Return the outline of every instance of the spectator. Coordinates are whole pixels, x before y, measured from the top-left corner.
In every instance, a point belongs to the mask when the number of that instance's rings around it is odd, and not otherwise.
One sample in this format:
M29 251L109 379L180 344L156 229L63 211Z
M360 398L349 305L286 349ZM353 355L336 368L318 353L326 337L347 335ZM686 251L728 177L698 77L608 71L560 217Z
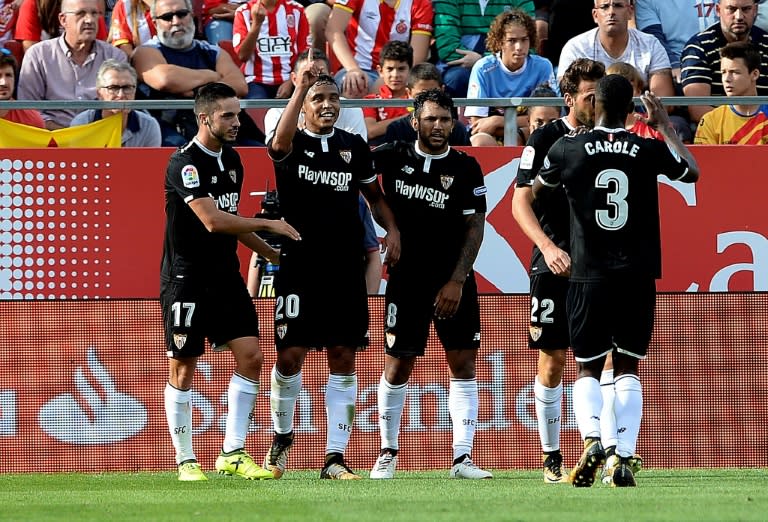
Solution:
M392 39L408 42L413 50L413 63L421 63L427 60L432 33L433 13L431 0L336 0L327 24L326 37L342 68L336 75L336 80L342 90L342 95L353 98L360 98L367 94L375 93L378 87L377 83L379 79L377 68L380 64L379 55L384 44Z
M150 0L117 0L112 14L109 37L108 41L126 53L129 58L136 47L151 40L156 35L156 29L151 17Z
M23 0L20 6L14 34L15 39L21 41L25 52L33 45L38 42L58 37L61 33L62 24L61 19L61 8L62 0ZM102 40L107 40L107 29L102 10L98 23L98 31L95 38ZM103 2L99 1L99 8L103 9Z
M0 101L13 100L17 67L17 63L16 59L11 52L4 48L0 48ZM33 109L0 109L0 118L13 122L45 129L45 124L39 112Z
M409 74L406 92L408 98L414 99L419 93L433 89L445 90L438 68L433 64L427 62L414 65ZM412 112L409 113L394 121L387 127L384 139L385 144L397 141L415 142L418 137L412 119ZM449 137L449 146L466 146L470 145L469 133L464 125L458 123L458 112L454 106L453 111L454 124Z
M762 96L768 95L768 33L753 25L758 11L755 0L719 0L716 7L720 22L691 37L684 48L681 59L683 92L687 96L705 97L726 95L721 79L720 49L729 43L750 41L756 45L762 56L760 71L760 76L757 81L757 93ZM713 106L688 106L692 122L698 122L703 115L712 110Z
M139 90L144 97L151 99L192 99L197 89L206 84L214 82L225 83L233 88L238 96L246 96L248 88L242 73L227 52L208 42L194 39L195 31L190 0L156 0L152 5L152 13L157 33L156 38L134 50L133 61L140 80ZM181 146L197 134L197 122L191 109L152 111L152 115L158 120L161 129L163 146ZM263 137L246 113L241 113L237 143L241 145L263 144Z
M576 58L584 57L603 62L607 67L616 62L625 62L634 66L642 76L643 81L656 96L674 96L674 90L669 59L661 43L653 36L628 26L635 12L631 0L594 0L593 17L598 27L574 37L568 41L562 51L558 67L558 78Z
M528 122L527 132L523 132L526 142L532 133L537 129L561 117L561 111L559 106L553 106L541 105L539 106L531 106L527 108ZM537 87L529 96L533 98L542 98L557 97L558 93L551 88L549 84L543 83Z
M158 122L145 112L121 108L99 110L91 109L82 112L73 118L70 126L84 125L113 115L122 113L122 124L121 147L161 147L161 134ZM135 69L127 63L109 59L103 62L98 71L97 78L97 93L100 100L113 101L126 101L135 99L137 84L137 75Z
M377 69L384 83L379 89L379 93L365 96L366 99L393 99L398 98L407 99L407 80L410 70L413 65L413 50L407 43L397 40L393 40L384 45L381 51L380 59L381 63ZM407 106L400 107L367 107L363 109L369 144L373 146L383 143L382 139L389 124L404 115L408 114L409 110Z
M532 0L434 0L435 20L435 42L439 68L443 76L447 92L454 98L466 98L471 68L486 52L486 45L485 41L488 30L497 15L518 8L525 12L530 16L534 16L534 4Z
M241 69L248 84L248 98L289 98L292 92L291 71L298 55L308 49L310 44L309 25L301 5L293 0L251 0L235 12L233 45L242 63Z
M548 59L554 66L558 64L561 51L568 40L577 35L593 28L595 23L590 10L594 7L593 0L535 0L536 10L537 32L539 39L539 54Z
M14 39L14 31L20 5L22 4L23 0L0 0L0 46L4 42Z
M546 59L530 53L531 48L535 48L536 42L535 21L522 10L513 10L496 16L489 30L486 45L493 54L483 57L474 64L470 77L467 98L505 98L515 96L527 97L541 83L547 82L555 89L555 80L552 64ZM471 141L474 146L495 146L499 141L503 144L504 132L504 108L467 106L464 113L471 123ZM521 123L526 123L524 116Z
M694 144L768 144L768 105L747 104L721 105L702 116L695 137ZM734 42L726 45L720 52L721 60L722 82L727 96L757 96L757 82L760 75L761 54L754 45L746 42Z
M360 135L363 139L367 141L368 137L362 109L358 107L341 107L338 118L334 126L351 133ZM273 107L268 110L265 115L264 120L265 144L270 140L273 135L279 120L284 110L282 107ZM328 58L325 53L318 49L312 49L312 57L315 70L320 74L328 74L329 68ZM300 53L290 77L293 84L295 85L297 80L296 76L297 72L308 58L309 50ZM304 121L303 114L300 114L298 122L300 128L303 128Z
M203 0L203 13L202 22L204 34L207 41L212 44L217 44L222 40L233 40L233 27L236 10L244 3L236 0Z
M633 88L633 96L638 97L644 92L644 84L640 75L636 69L630 64L623 62L617 62L606 68L606 74L617 74L622 76L628 80ZM647 124L642 113L636 110L627 115L625 126L627 130L643 137L658 139L663 140L663 136L658 131Z
M636 25L641 31L655 36L666 50L672 69L673 78L679 84L681 72L681 53L686 43L692 36L718 21L714 4L710 2L692 2L688 0L644 0L636 3Z
M126 62L126 55L118 49L96 38L98 21L104 19L99 0L62 0L59 20L65 33L54 39L44 40L29 48L22 63L19 82L18 97L22 100L96 100L96 79L98 68L108 57ZM41 112L46 128L50 130L68 127L73 117L80 111L71 109L48 109Z

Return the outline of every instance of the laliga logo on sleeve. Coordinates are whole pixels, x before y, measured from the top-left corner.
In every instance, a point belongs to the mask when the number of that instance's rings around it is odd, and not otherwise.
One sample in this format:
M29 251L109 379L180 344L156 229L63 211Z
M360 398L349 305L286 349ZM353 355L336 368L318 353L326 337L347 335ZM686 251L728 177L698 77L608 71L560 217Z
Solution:
M186 165L182 167L181 174L182 180L184 187L189 188L196 188L200 187L200 181L197 168L193 165Z
M38 416L38 422L42 430L53 438L66 443L84 445L104 444L125 440L140 432L147 424L147 411L143 404L133 397L117 391L112 377L105 366L98 360L95 347L89 347L87 353L87 361L90 380L86 375L84 369L78 366L74 374L75 393L62 393L43 405Z

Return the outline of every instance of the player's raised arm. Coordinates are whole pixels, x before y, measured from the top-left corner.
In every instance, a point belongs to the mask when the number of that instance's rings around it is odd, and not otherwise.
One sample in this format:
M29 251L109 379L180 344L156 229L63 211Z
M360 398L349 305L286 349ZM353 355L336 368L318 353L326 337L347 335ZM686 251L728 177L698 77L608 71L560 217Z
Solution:
M699 167L694 157L679 137L672 127L666 110L661 102L653 93L647 91L641 96L641 100L645 107L648 115L645 121L648 125L657 130L664 138L667 144L671 146L677 153L687 161L688 165L688 173L678 181L693 183L698 180L700 173Z
M291 153L293 138L297 130L298 121L304 101L308 91L319 75L317 68L314 63L311 48L307 60L301 66L297 72L297 79L294 91L285 108L278 122L273 138L268 144L268 151L271 159L279 159Z

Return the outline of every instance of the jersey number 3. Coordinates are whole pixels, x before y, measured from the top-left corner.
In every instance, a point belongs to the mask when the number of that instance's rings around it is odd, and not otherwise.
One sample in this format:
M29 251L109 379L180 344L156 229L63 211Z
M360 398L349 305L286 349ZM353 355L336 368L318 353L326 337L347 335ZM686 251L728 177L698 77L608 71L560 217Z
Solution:
M614 169L607 169L600 172L595 179L595 188L608 189L607 198L607 203L610 209L599 209L595 211L596 221L601 228L608 230L616 230L621 228L626 224L628 217L628 204L626 200L629 191L627 175L622 171Z

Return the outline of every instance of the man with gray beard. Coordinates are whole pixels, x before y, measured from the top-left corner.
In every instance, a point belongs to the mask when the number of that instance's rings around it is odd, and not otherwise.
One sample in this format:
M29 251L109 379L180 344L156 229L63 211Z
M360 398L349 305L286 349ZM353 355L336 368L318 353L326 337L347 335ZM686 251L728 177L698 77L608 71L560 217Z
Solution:
M156 0L151 7L151 15L155 25L157 36L135 50L132 60L140 81L138 97L149 99L193 99L198 88L211 82L222 82L233 88L238 96L246 96L248 91L244 76L228 54L215 45L194 38L195 30L191 0ZM197 132L197 126L193 112L189 110L160 110L151 112L160 123L162 134L162 145L178 147L190 140ZM254 136L254 130L260 132L253 124L251 129L246 123L241 121L242 127L236 142L241 145L263 144L258 135Z

